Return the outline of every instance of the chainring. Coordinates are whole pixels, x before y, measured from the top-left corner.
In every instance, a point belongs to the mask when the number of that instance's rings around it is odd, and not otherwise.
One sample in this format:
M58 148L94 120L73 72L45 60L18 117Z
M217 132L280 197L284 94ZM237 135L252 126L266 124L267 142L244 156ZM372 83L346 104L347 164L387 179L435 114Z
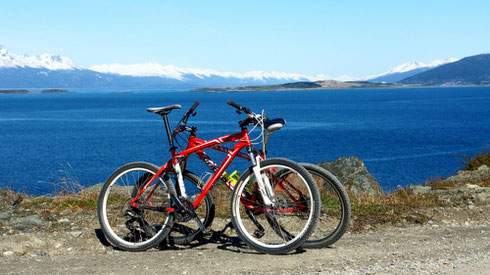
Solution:
M186 199L181 197L179 199L181 203L184 207L184 209L174 211L174 215L177 221L182 222L187 222L194 218L196 215L194 207L192 202Z

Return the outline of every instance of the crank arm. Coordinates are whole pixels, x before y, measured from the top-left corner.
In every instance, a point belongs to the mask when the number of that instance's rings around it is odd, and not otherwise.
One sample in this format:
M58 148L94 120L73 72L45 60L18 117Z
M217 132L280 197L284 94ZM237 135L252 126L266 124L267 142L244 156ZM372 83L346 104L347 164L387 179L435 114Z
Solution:
M208 230L197 215L194 218L194 220L195 222L203 233L204 234L208 234L210 232L209 228Z

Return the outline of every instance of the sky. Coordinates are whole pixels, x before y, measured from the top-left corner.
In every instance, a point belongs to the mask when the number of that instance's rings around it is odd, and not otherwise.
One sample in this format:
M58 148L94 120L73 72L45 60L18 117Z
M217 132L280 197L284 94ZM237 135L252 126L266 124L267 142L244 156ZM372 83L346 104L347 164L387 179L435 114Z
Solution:
M204 68L241 73L254 70L309 74L365 76L382 73L400 64L411 61L431 62L436 59L457 58L490 52L490 1L436 1L374 1L262 1L130 1L122 0L48 1L0 0L0 44L14 53L32 55L54 53L69 57L83 67L99 64L138 64L150 62L193 68Z

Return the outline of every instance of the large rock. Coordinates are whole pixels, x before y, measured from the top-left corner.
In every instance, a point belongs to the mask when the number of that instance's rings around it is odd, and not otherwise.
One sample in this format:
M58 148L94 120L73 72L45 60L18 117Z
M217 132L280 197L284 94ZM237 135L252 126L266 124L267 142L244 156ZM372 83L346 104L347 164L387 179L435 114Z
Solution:
M316 164L326 169L336 176L343 185L349 190L357 194L366 193L374 195L378 194L383 192L380 186L374 178L368 171L364 163L357 157L353 156L354 157L343 157L333 161L324 162Z
M465 184L452 188L439 190L435 190L431 193L436 195L439 200L446 200L452 202L453 204L470 203L474 203L482 205L490 204L490 187L482 187L477 185L471 184Z
M488 180L490 177L490 168L486 165L482 165L476 170L462 170L457 172L457 175L448 178L447 180L450 181L462 184L463 183L469 183L477 181L481 181Z
M427 186L413 185L408 188L414 194L420 194L424 195L435 196L438 200L451 203L456 206L464 204L468 204L469 205L475 203L481 205L485 205L490 204L490 188L485 185L490 179L490 168L485 165L481 165L477 170L469 171L468 170L458 171L456 175L437 183L435 186Z

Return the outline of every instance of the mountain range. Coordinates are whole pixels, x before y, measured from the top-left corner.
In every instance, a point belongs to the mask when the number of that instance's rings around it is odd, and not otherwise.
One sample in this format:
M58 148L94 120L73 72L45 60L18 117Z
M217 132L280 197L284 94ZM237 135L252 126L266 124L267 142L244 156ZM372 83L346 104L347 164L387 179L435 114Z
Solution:
M38 56L17 55L0 46L0 88L26 88L47 87L70 88L150 88L173 87L198 87L222 85L253 85L276 84L295 81L310 81L323 79L327 76L319 75L315 76L275 72L266 72L254 71L245 73L219 72L214 70L206 69L181 68L171 65L163 65L156 63L125 65L120 64L100 65L95 65L89 68L83 68L67 57L51 54L45 54Z
M430 70L411 76L400 81L401 83L406 84L423 83L433 85L490 85L490 54L482 54L464 58L456 62L442 65Z
M142 64L108 64L96 65L86 68L80 66L68 57L61 56L54 54L44 54L37 56L17 55L0 46L0 88L43 88L47 87L68 88L176 88L223 86L272 85L291 82L312 82L331 79L339 81L356 80L393 83L398 82L407 83L427 83L440 85L445 82L440 74L437 81L432 81L422 78L413 78L422 74L457 63L457 59L437 60L428 64L414 61L400 65L379 75L358 78L343 76L336 79L325 75L313 75L272 72L253 71L244 73L220 72L210 69L184 68L171 65L163 65L153 62ZM466 65L457 68L459 70L467 70L471 65L467 58L463 59ZM469 83L474 80L468 81L453 77L454 83ZM425 74L430 78L434 74ZM477 83L486 83L484 79Z
M436 60L431 63L427 64L422 62L414 61L402 64L380 75L372 77L368 77L366 80L373 82L380 82L395 83L400 81L408 77L424 72L445 64L455 62L459 60L455 58L450 58L443 60Z

